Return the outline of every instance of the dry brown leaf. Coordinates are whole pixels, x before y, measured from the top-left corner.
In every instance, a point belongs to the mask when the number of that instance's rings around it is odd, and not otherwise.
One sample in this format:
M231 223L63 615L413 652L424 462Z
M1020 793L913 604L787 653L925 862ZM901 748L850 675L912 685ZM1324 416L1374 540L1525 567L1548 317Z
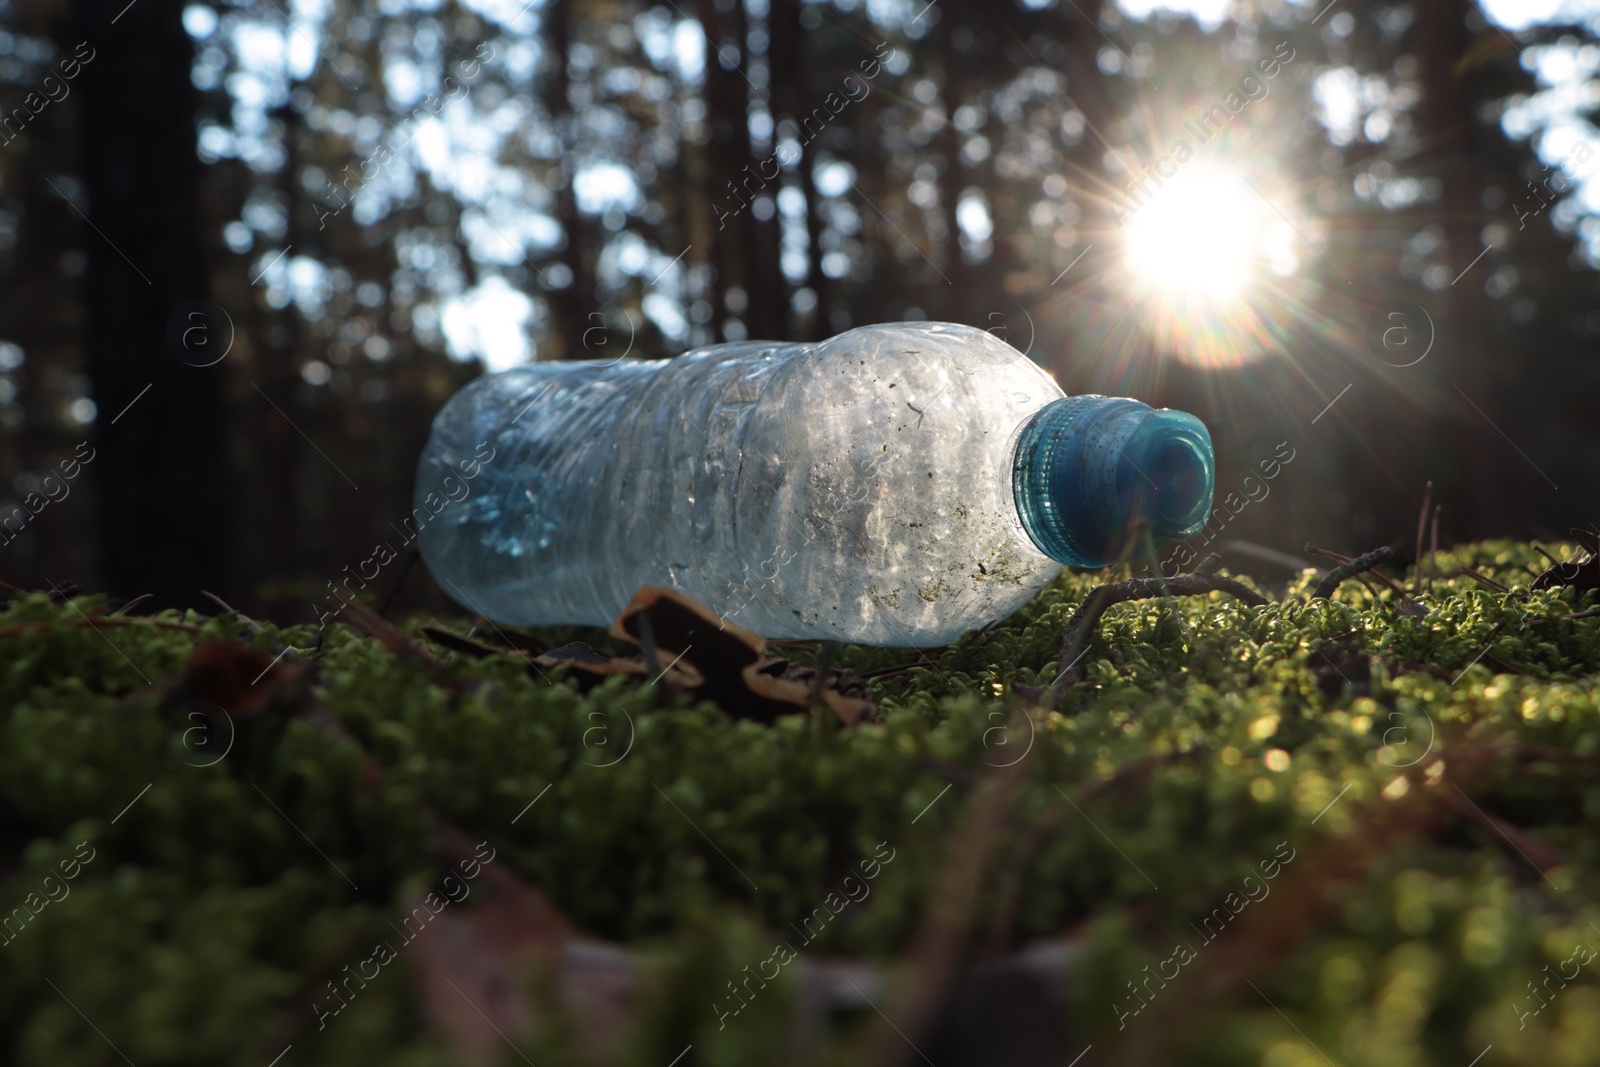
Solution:
M723 620L704 605L673 589L642 586L611 627L613 635L653 648L661 662L688 662L702 678L695 691L734 716L769 723L780 715L803 712L815 697L827 705L845 726L854 726L871 717L876 710L870 699L843 693L829 684L816 687L787 674L786 668L773 672L771 661L764 658L766 643L762 637Z

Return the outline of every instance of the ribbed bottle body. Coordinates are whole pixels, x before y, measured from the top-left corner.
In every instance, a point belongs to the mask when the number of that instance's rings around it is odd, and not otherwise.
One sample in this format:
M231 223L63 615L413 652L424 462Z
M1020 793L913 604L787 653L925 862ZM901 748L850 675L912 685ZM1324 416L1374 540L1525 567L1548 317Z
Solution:
M741 343L717 345L665 361L534 363L469 383L439 414L420 464L417 491L422 556L441 585L464 606L491 619L518 624L609 624L640 584L670 585L714 607L727 621L773 638L823 638L901 646L936 646L1021 607L1060 571L1023 529L1013 496L1013 454L1019 429L1035 411L1063 395L1052 379L1017 351L985 332L946 323L865 326L818 344Z

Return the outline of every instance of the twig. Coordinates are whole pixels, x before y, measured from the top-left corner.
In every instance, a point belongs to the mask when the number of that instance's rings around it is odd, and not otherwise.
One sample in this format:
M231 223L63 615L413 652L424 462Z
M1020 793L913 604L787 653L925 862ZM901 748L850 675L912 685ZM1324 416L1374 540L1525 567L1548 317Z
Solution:
M1353 832L1294 841L1304 855L1288 864L1272 894L1239 916L1204 954L1203 962L1173 978L1173 995L1153 999L1141 1025L1108 1035L1104 1046L1096 1042L1096 1062L1111 1067L1134 1067L1175 1061L1177 1049L1253 981L1264 981L1322 929L1380 864L1465 814L1455 792L1467 797L1480 792L1505 756L1519 754L1497 746L1463 744L1439 751L1408 775L1413 786L1403 798L1391 801L1369 796L1364 804L1360 794L1343 802L1356 825ZM1421 788L1427 771L1441 767L1448 754L1449 774L1439 788ZM1528 851L1530 866L1539 867L1551 859L1549 846ZM1474 823L1517 831L1500 819L1473 814ZM1530 843L1524 833L1510 834L1524 845Z
M200 632L200 627L189 624L142 618L100 617L94 619L73 620L65 624L71 628L120 627L145 625L158 628L191 632ZM50 630L62 624L56 620L43 620L0 628L0 640L25 633Z
M1415 604L1395 582L1379 571L1370 571L1357 576L1369 593L1376 599L1379 593L1371 583L1371 579L1376 579L1399 596L1404 604L1409 607ZM1341 565L1352 563L1354 559L1326 549L1325 550L1307 542L1305 552L1321 555ZM1322 580L1326 580L1332 572L1322 575Z
M1541 545L1537 542L1529 542L1530 546L1540 553L1550 564L1553 567L1561 565L1561 561L1558 560Z
M1054 831L1064 817L1066 809L1056 805L1048 805L1034 818L1011 851L1008 870L1002 872L1005 877L988 936L988 951L996 955L1009 945L1020 910L1023 891L1028 884L1027 873L1033 859L1043 841Z
M920 660L912 662L860 673L860 677L864 679L879 678L905 672L925 664Z
M220 606L227 612L236 616L245 623L253 635L261 633L262 629L260 624L229 604L217 595L206 590L201 590L202 594Z
M430 652L413 642L373 609L358 601L351 601L346 607L343 620L353 628L379 641L393 654L417 664L432 682L456 696L464 694L473 687L444 668Z
M387 593L377 609L378 615L386 617L401 589L413 565L420 554L416 547L408 549L406 559Z
M1342 564L1350 562L1353 557L1346 556L1336 552L1316 546L1309 542L1304 547L1305 553L1317 555L1330 559L1336 564Z
M1481 658L1498 668L1504 673L1520 676L1529 676L1528 672L1509 664L1490 653L1486 651Z
M822 703L822 693L826 676L834 664L838 654L838 642L827 639L822 645L821 656L816 666L815 671L807 692L807 707L810 708Z
M147 600L153 597L154 593L146 593L127 601L115 610L109 613L112 616L125 615L130 609Z
M1437 568L1437 560L1439 533L1439 520L1443 505L1435 505L1431 526L1429 557L1429 570L1428 587L1431 592L1434 580L1433 575Z
M1297 575L1311 565L1306 560L1278 550L1243 540L1232 540L1219 543L1219 547L1225 550L1275 564Z
M1050 688L1056 693L1082 680L1082 671L1078 663L1101 615L1110 607L1127 601L1172 596L1200 595L1218 591L1227 593L1251 606L1265 606L1269 600L1235 579L1210 573L1220 562L1220 556L1212 553L1189 574L1170 578L1132 579L1098 587L1090 592L1066 624L1058 660L1063 667L1060 677ZM1054 697L1047 695L1045 707L1054 707Z
M1421 593L1423 586L1423 577L1425 556L1423 548L1426 523L1431 502L1433 483L1431 478L1426 484L1417 524L1416 547L1416 567L1412 587L1413 596Z
M1341 583L1350 578L1368 571L1393 557L1393 552L1391 548L1384 546L1348 561L1334 568L1319 581L1312 593L1312 599L1329 599ZM1321 551L1308 544L1307 551Z
M1001 838L1010 825L1015 800L1032 769L1027 755L1008 765L984 769L948 839L937 880L908 951L903 976L891 993L891 1005L884 1015L885 1025L874 1025L865 1038L866 1062L883 1065L907 1063L906 1043L917 1039L935 1016L967 946Z
M1568 615L1526 619L1526 625L1537 626L1552 622L1565 621L1590 618L1600 616L1600 607Z
M1534 837L1515 824L1486 812L1458 789L1455 793L1441 791L1442 800L1450 810L1470 821L1495 832L1543 876L1548 870L1567 864L1566 856L1561 850Z
M1456 572L1462 575L1467 576L1499 592L1510 592L1509 587L1488 578L1472 568L1462 567Z

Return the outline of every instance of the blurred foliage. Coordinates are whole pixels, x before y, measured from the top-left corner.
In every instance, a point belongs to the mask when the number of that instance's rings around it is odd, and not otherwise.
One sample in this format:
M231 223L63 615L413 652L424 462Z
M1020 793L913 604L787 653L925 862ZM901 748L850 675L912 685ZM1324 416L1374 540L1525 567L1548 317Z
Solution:
M428 839L429 807L498 848L501 862L549 895L583 930L641 951L647 986L624 1062L662 1065L693 1043L689 1063L772 1063L785 1046L795 989L782 983L720 1028L713 1007L744 965L764 960L865 858L893 849L862 900L843 909L800 957L862 957L892 968L926 912L984 776L1022 756L1022 778L970 920L975 951L992 954L1058 937L1070 946L1068 1032L1112 1054L1124 1012L1127 1032L1171 1043L1148 1062L1254 1064L1390 1064L1483 1064L1600 1062L1600 980L1591 964L1539 1000L1529 990L1583 945L1600 946L1600 689L1600 627L1592 594L1527 588L1546 562L1528 546L1494 541L1439 555L1432 574L1468 567L1514 591L1496 593L1470 577L1434 578L1416 598L1429 612L1415 619L1352 579L1332 601L1307 601L1309 570L1272 604L1250 609L1222 595L1127 603L1108 610L1061 712L1040 712L1012 689L1051 682L1065 618L1100 577L1067 574L1016 617L936 652L844 646L841 661L873 676L880 721L851 731L802 714L765 728L636 680L610 680L584 696L567 677L541 678L510 657L474 660L436 648L446 669L477 686L453 697L413 663L342 627L250 628L236 616L117 620L90 596L66 604L20 594L0 617L0 899L17 908L85 841L95 857L0 950L0 1050L17 1065L108 1063L107 1040L137 1064L263 1064L292 1041L294 1063L446 1063L452 1057L420 1020L412 961L377 980L320 1031L304 1008L325 977L366 954L437 874ZM303 711L278 708L199 732L177 679L196 647L220 640L310 662L314 695L347 735L334 741ZM1260 997L1234 979L1219 1002L1142 985L1176 942L1192 946L1185 973L1222 981L1241 960ZM555 1024L518 1047L540 1064L573 1062L569 1031ZM861 1063L847 1019L816 1062ZM1455 789L1484 815L1428 816ZM1333 685L1318 653L1333 644L1352 650ZM1216 908L1268 889L1217 934ZM1312 877L1338 856L1358 857L1326 885ZM360 771L364 753L383 768L380 783Z

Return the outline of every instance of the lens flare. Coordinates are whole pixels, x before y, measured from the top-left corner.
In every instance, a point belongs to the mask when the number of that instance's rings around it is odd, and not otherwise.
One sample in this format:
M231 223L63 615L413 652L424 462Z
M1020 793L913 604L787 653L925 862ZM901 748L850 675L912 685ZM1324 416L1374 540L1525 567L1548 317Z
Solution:
M1235 301L1246 291L1260 254L1260 243L1271 211L1241 175L1223 168L1194 166L1180 171L1155 189L1152 196L1139 205L1128 225L1125 248L1126 262L1134 276L1162 296L1184 302L1214 305Z

